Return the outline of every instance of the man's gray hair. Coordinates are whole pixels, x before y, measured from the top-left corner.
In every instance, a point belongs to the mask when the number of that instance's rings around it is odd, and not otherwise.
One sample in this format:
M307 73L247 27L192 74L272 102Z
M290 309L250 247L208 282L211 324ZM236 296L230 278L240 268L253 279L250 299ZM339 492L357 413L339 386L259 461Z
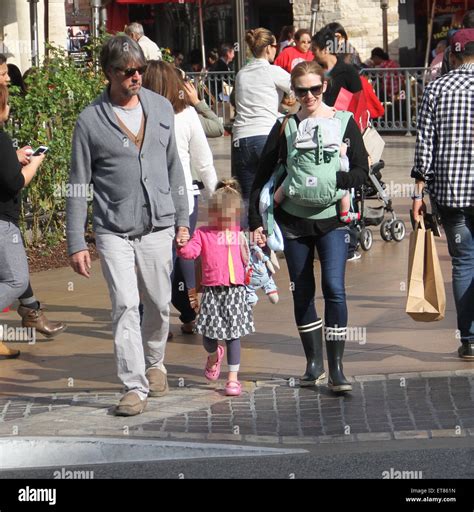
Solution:
M4 54L0 54L0 65L5 64L7 62L7 58Z
M106 75L109 70L116 69L124 69L130 66L142 66L146 65L146 59L140 46L134 40L127 36L121 35L116 35L118 36L111 37L103 44L100 55L100 61L102 69Z
M140 23L134 22L133 22L128 25L127 25L125 29L125 33L130 36L132 34L136 34L140 36L140 37L144 35L144 31L143 27Z

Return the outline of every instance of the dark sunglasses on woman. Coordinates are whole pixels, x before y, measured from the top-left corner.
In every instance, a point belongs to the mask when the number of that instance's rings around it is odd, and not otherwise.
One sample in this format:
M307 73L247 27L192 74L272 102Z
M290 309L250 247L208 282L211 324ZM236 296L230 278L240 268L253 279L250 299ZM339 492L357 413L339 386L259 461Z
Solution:
M301 87L295 87L295 95L302 98L303 97L307 96L307 95L310 91L312 95L316 97L321 95L323 91L323 84L318 85L307 88Z

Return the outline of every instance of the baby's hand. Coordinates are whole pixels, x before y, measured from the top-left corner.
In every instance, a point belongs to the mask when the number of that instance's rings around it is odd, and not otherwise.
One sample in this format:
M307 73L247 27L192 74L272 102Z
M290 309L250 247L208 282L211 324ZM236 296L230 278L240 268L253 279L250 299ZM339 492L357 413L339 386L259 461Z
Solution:
M344 157L345 156L347 156L347 152L348 146L346 143L342 143L340 149L340 155Z

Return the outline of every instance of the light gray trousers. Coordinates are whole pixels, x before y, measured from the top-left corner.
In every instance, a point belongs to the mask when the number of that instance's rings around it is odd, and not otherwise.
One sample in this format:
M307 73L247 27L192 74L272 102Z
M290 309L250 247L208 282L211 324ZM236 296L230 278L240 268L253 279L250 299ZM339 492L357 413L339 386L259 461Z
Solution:
M124 384L126 391L135 390L143 399L149 393L149 384L144 372L149 368L157 368L166 372L164 365L165 348L169 329L169 319L171 296L172 246L175 232L174 226L133 240L112 234L96 234L96 244L100 257L102 271L108 286L112 307L112 319L115 353L119 378ZM144 306L144 314L141 329L140 324L139 308L140 300Z
M5 308L11 305L17 298L21 296L28 286L29 278L29 272L27 259L20 231L18 227L14 224L4 220L0 220L0 312Z

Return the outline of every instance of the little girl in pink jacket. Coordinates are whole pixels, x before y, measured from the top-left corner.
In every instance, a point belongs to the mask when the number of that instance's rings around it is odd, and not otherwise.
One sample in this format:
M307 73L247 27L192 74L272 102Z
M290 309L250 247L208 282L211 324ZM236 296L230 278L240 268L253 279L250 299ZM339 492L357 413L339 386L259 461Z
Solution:
M245 277L245 268L248 261L245 238L241 232L239 222L242 209L241 195L238 183L232 179L219 182L214 193L209 202L209 225L196 229L190 241L183 240L178 242L178 256L184 259L195 259L201 256L203 295L200 309L196 324L196 331L203 335L203 346L209 354L205 369L205 377L213 382L219 378L221 363L224 356L224 347L218 344L218 340L224 340L227 346L228 378L225 390L227 396L238 396L241 392L241 385L237 378L240 367L240 338L254 331L252 311L246 300Z

